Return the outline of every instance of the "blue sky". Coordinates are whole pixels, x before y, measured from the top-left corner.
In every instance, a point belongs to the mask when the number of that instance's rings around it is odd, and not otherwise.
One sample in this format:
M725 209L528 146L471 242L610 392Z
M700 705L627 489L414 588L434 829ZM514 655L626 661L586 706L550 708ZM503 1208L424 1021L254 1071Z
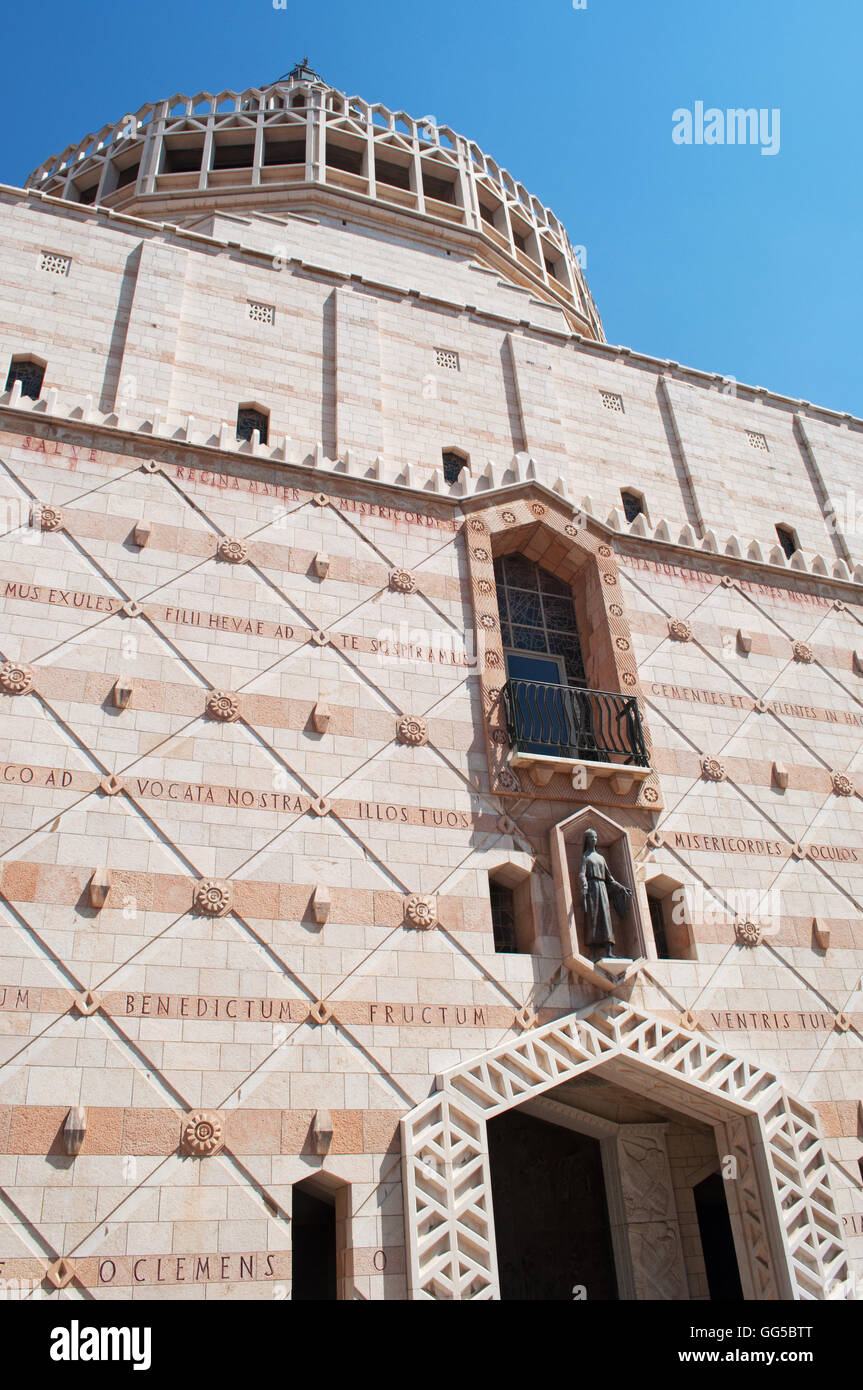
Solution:
M430 115L471 137L553 208L587 256L587 275L610 341L863 416L859 340L863 303L859 80L863 9L860 0L591 0L576 10L571 0L435 0L434 4L287 1L284 10L265 0L148 0L146 4L43 2L9 7L3 17L1 181L16 184L49 154L144 103L181 92L246 88L274 79L304 56L333 85L419 116ZM671 140L673 111L704 106L780 109L780 149L771 157L752 145L677 145Z

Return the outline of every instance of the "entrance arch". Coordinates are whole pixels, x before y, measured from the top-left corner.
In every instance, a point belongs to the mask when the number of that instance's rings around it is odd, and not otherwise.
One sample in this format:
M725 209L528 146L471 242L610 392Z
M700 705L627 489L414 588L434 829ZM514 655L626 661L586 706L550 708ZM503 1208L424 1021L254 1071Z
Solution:
M830 1183L827 1160L814 1111L784 1091L775 1075L712 1044L707 1039L611 999L532 1030L441 1075L436 1093L402 1118L402 1131L410 1296L415 1299L484 1300L500 1298L494 1228L487 1122L504 1112L534 1100L562 1083L595 1069L713 1127L721 1155L733 1159L736 1176L725 1184L745 1299L822 1299L848 1275L842 1225Z

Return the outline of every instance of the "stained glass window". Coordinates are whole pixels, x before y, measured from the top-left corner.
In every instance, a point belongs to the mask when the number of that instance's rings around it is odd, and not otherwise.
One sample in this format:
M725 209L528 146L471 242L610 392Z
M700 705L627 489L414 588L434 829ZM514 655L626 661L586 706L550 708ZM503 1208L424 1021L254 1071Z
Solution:
M252 434L257 429L260 433L260 440L262 444L267 443L268 435L268 417L262 412L248 408L242 408L238 410L236 435L238 440L251 440Z
M504 646L521 651L546 653L562 657L568 684L577 687L586 687L586 676L573 599L570 586L518 553L497 557L494 565L500 618Z
M454 484L467 464L467 460L461 455L452 451L444 451L442 456L444 479L447 484Z
M44 366L34 361L19 359L12 362L8 373L5 390L10 391L16 381L21 382L21 392L23 396L36 400L40 399L45 370Z

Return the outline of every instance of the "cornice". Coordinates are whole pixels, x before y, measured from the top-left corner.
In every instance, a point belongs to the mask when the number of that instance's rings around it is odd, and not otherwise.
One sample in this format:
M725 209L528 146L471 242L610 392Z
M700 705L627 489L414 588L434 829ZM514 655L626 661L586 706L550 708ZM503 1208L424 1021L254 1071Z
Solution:
M528 454L516 454L506 467L489 464L475 477L463 471L455 485L444 484L440 470L392 464L379 455L369 467L357 463L350 449L337 459L328 459L320 441L310 450L290 438L275 446L243 443L232 449L233 428L222 421L206 440L193 437L208 425L189 417L186 426L165 434L165 424L148 420L134 428L115 414L105 416L95 412L89 399L66 414L57 412L55 390L43 401L31 402L14 389L0 396L0 419L38 436L44 429L80 432L102 440L104 449L124 452L172 453L206 461L204 466L250 464L288 471L319 491L324 480L346 484L351 488L443 507L466 517L476 510L524 496L544 497L612 543L619 554L641 555L665 563L710 569L726 579L775 584L781 578L785 586L822 594L825 588L856 603L863 601L863 565L856 566L852 576L841 559L834 562L832 575L821 557L800 557L799 567L750 557L737 537L729 536L722 550L712 530L700 541L686 525L677 541L671 540L666 521L657 522L654 533L624 530L620 526L595 515L590 497L576 503L562 477L552 485L539 479L536 461Z

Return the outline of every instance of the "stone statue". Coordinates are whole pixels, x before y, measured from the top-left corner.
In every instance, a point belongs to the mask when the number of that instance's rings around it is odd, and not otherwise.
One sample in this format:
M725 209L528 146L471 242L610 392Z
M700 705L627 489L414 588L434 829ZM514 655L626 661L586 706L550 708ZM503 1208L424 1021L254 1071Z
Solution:
M614 879L604 857L597 849L597 831L591 827L585 832L579 881L584 916L585 946L595 951L597 957L614 955L615 940L612 913L624 920L628 914L632 896L629 889Z

